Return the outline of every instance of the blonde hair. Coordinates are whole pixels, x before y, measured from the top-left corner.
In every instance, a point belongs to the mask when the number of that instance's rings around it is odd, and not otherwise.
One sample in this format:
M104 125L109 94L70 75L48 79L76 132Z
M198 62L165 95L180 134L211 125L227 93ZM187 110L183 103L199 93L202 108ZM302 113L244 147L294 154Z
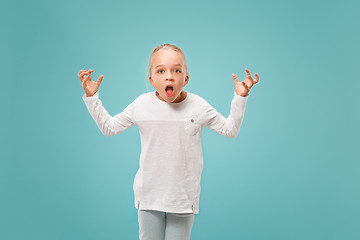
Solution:
M152 58L155 53L162 49L167 49L172 50L178 52L183 56L186 74L189 75L188 67L185 56L181 49L178 47L174 45L166 43L158 46L154 48L151 54L149 59L148 70L148 76L152 75L151 74L152 62Z

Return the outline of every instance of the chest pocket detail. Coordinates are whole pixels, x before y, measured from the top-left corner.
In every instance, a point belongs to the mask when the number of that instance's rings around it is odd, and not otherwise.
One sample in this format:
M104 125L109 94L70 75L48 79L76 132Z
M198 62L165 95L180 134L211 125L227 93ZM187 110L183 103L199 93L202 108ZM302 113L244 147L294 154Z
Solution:
M194 113L185 116L184 129L187 134L193 136L199 133L201 129L201 125L198 113Z

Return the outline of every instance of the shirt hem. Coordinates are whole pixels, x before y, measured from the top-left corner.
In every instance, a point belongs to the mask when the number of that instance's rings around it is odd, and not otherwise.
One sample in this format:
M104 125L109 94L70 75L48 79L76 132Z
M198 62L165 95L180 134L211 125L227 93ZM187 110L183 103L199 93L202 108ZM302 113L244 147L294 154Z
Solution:
M193 210L190 209L192 208L185 210L183 209L167 208L162 207L158 206L151 205L147 205L142 202L138 201L139 202L135 202L135 208L139 210L152 210L164 212L173 213L192 213L197 214L199 213L199 209L195 207L195 203L194 205L192 205Z

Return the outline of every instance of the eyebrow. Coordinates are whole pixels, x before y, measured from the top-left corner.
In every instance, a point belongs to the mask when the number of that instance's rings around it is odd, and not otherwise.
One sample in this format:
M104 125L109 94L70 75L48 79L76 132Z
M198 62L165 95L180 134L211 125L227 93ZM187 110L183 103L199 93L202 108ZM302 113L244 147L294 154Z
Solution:
M173 66L183 66L180 64L173 64ZM154 68L162 67L165 65L158 65Z

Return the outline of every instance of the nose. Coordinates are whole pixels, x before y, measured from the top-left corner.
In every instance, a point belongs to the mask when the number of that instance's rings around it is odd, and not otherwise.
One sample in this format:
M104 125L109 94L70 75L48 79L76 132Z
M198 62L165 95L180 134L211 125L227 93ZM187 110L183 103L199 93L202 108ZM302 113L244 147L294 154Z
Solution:
M171 71L168 71L166 76L166 80L170 80L173 81L173 79L174 81L173 76Z

